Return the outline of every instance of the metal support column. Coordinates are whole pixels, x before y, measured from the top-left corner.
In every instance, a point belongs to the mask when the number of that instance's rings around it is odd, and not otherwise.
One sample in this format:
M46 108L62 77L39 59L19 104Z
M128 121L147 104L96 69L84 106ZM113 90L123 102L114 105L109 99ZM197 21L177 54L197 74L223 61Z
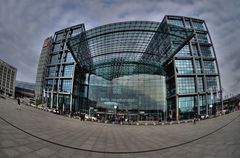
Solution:
M179 106L178 101L179 103L178 99L178 95L176 95L176 121L179 121Z
M90 78L91 74L88 75L88 79L87 92L87 104L88 108L90 108L89 101L89 90L90 82ZM86 111L86 106L85 109Z

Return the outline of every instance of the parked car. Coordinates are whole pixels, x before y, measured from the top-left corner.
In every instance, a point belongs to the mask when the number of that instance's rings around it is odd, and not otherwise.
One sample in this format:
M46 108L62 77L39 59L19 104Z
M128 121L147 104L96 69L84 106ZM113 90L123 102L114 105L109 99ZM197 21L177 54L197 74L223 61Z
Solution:
M86 114L85 115L85 120L92 121L97 121L97 118L92 116L90 116Z
M205 114L200 114L199 117L201 120L206 119L210 118L209 117L209 115Z

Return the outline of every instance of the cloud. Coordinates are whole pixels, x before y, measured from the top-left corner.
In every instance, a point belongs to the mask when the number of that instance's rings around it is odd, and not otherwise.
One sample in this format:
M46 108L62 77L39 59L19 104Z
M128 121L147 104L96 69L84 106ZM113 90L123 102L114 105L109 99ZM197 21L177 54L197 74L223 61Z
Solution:
M240 29L239 31L240 22L239 18L240 14L240 1L234 0L224 1L226 0L201 0L197 1L189 0L180 1L176 0L104 0L81 0L44 0L40 1L36 0L26 0L22 1L14 0L0 0L1 4L0 9L0 58L18 68L18 72L17 79L30 82L35 82L36 72L42 44L45 38L53 35L55 31L74 25L81 23L85 24L86 29L90 29L97 26L109 23L128 20L142 20L161 21L165 15L176 15L194 17L204 19L206 22L212 38L216 52L219 64L223 86L227 93L235 93L239 92L240 86L239 82L240 80L239 72L240 46Z

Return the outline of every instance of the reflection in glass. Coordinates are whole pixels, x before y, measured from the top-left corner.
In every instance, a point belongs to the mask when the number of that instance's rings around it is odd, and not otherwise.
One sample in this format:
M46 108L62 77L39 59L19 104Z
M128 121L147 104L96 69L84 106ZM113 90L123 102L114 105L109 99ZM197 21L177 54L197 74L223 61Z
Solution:
M112 113L114 112L114 106L117 106L119 111L123 114L137 114L142 111L145 115L150 114L153 119L158 116L160 112L166 111L166 92L165 77L158 75L139 74L137 75L129 75L116 78L110 81L98 76L94 75L90 75L89 90L89 99L96 103L95 107L101 111Z

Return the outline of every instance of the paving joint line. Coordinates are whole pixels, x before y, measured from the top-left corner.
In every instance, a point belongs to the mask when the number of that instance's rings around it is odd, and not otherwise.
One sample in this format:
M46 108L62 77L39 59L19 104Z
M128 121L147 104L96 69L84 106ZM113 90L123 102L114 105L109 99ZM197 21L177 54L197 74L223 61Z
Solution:
M137 151L115 151L117 152L111 151L106 151L94 150L79 148L71 146L58 143L42 138L24 130L3 118L3 117L0 116L0 119L7 123L13 127L31 136L41 140L49 143L52 144L63 147L71 149L83 151L88 152L96 153L111 154L130 154L145 153L154 152L169 149L182 146L196 141L206 137L212 134L213 134L227 126L239 117L240 117L240 115L238 115L229 122L213 131L209 133L199 137L186 142L181 143L174 145L169 146L156 149L145 150Z

